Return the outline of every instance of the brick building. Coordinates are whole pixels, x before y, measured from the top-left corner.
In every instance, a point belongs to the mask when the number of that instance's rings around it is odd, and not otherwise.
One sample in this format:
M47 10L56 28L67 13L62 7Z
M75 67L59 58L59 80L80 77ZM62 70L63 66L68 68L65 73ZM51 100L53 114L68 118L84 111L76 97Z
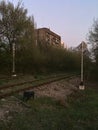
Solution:
M61 37L57 34L51 31L50 29L46 28L40 28L36 30L37 43L38 42L44 42L51 45L61 46Z

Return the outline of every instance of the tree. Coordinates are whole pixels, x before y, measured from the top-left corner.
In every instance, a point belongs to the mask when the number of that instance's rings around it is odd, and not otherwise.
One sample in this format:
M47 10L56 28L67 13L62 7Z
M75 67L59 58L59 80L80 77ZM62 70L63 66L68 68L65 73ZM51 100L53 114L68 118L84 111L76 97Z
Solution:
M27 13L27 9L24 9L24 8L20 2L15 6L10 2L1 1L0 4L0 69L3 70L2 67L8 69L7 65L8 66L10 66L9 68L13 67L12 66L12 47L15 42L16 52L16 60L17 68L24 68L24 66L23 65L26 64L26 66L28 61L32 60L31 57L33 57L33 52L35 45L35 25L33 16L28 16ZM21 64L22 66L18 66ZM24 64L22 64L23 62ZM9 73L9 70L8 71Z
M33 42L34 40L34 21L33 17L28 17L27 15L27 11L22 5L21 7L21 3L18 3L17 6L13 7L15 6L10 2L6 3L7 2L4 1L0 2L0 39L3 43L8 44L9 44L9 48L10 52L12 49L12 45L13 43L18 44L21 42L22 43L24 43L25 39L27 41Z
M96 79L98 75L98 19L96 20L95 20L92 28L89 33L89 35L88 39L89 43L91 46L91 50L92 58L94 62L95 63L93 63L91 68L92 68L91 72L93 80L94 79Z
M95 20L92 28L89 33L89 38L88 36L89 43L91 46L91 50L95 59L96 63L98 62L98 18L96 21Z

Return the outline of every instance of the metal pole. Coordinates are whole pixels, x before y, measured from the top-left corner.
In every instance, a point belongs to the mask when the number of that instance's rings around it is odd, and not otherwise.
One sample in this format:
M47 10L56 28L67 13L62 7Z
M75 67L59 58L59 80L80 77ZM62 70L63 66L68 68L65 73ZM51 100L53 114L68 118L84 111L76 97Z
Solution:
M83 41L81 44L81 81L79 87L80 90L84 90L85 89L83 81Z
M80 44L82 44L81 47L81 82L83 82L83 42Z

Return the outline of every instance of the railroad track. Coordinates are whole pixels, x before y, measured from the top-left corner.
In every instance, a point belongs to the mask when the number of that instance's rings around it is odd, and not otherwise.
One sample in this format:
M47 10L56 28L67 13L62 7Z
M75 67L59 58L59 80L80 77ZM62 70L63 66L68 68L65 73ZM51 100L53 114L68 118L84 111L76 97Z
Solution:
M21 92L32 89L36 87L40 87L40 86L49 84L50 83L64 79L67 79L72 78L76 76L76 74L61 74L63 75L53 76L45 78L38 80L40 79L36 80L28 81L15 84L3 86L0 87L0 93L1 91L0 96L0 98L4 98L15 94Z
M42 80L50 79L53 78L51 79L56 78L63 76L68 75L68 73L64 74L61 74L49 76L45 77L47 78L35 79L31 80L18 83L11 84L7 85L9 84L0 86L0 90L5 90L3 89L11 88L15 86L18 86L30 83L34 83ZM10 78L9 78L10 80L12 79ZM21 77L20 76L20 78L21 78Z

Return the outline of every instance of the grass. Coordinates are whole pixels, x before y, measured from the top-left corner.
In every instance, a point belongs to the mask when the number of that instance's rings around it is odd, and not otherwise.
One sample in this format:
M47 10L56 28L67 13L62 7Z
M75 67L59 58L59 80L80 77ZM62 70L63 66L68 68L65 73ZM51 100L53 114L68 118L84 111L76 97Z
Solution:
M72 126L72 128L76 130L80 129L85 130L97 130L98 128L98 89L91 88L89 89L88 89L84 91L81 92L81 91L77 93L72 95L73 96L69 99L70 105L71 103L69 110L67 110L69 117L70 115Z
M26 103L31 107L27 109L20 113L16 113L12 112L11 111L10 116L13 117L13 118L7 121L0 121L0 130L98 130L98 89L93 88L89 88L84 91L78 91L78 92L73 94L69 97L68 98L68 103L67 107L62 106L60 103L61 102L56 101L51 98L47 97L44 97L38 98L34 100L30 100L27 102Z

